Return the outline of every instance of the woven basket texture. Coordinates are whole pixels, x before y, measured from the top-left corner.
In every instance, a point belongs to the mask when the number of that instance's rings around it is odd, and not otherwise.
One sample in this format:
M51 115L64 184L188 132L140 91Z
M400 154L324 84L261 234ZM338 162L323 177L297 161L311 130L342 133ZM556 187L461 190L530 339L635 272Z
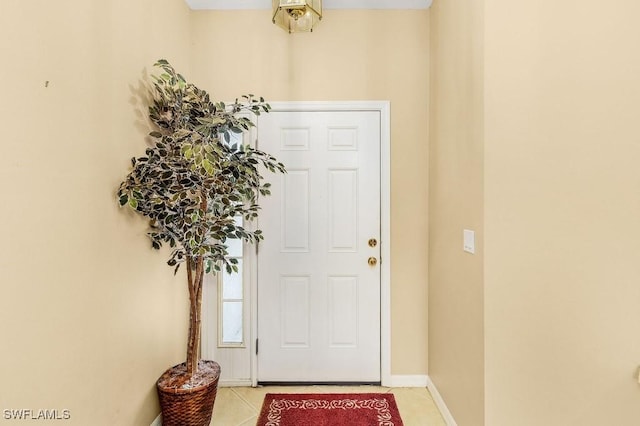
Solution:
M217 374L214 380L207 384L189 389L185 389L163 388L159 383L161 379L158 380L157 388L162 414L162 422L163 426L209 426L212 416L217 390L220 371L219 366L212 361L205 361L208 363L214 363L217 368ZM172 367L166 374L177 367Z

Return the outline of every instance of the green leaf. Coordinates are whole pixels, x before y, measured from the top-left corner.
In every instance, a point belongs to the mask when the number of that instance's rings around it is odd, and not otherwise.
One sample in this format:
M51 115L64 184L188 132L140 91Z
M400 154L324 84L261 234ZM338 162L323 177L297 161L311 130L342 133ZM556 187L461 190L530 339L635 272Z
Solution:
M165 243L172 247L170 265L175 267L174 274L188 256L202 256L206 263L207 272L224 270L237 271L237 259L228 259L227 245L235 238L253 243L263 238L259 232L250 232L233 222L237 215L248 221L257 218L257 196L269 193L268 186L264 185L261 169L285 172L284 168L274 157L240 143L237 147L230 147L233 134L248 130L254 125L248 116L239 116L240 112L266 112L271 108L262 97L256 98L252 95L245 95L233 104L213 101L207 92L190 83L170 65L166 59L160 59L155 63L160 72L151 76L149 118L156 127L150 129L149 137L155 138L153 145L147 148L145 156L131 159L132 170L117 192L117 200L121 206L128 205L149 220L150 236L153 248L158 249ZM201 197L206 194L208 207L201 211Z
M211 163L208 159L204 159L202 162L202 165L208 174L213 175L214 169L213 165Z

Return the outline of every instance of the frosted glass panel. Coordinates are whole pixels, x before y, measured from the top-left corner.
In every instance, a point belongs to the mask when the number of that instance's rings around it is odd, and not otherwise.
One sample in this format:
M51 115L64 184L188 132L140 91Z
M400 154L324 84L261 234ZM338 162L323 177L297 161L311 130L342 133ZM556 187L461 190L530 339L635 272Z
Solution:
M243 320L244 322L243 309L244 290L243 281L243 241L240 239L228 239L226 243L228 247L228 256L237 260L238 272L227 273L225 268L221 273L218 291L218 295L220 302L219 318L220 332L218 339L219 345L223 346L227 345L232 346L243 345ZM235 220L236 225L243 225L243 217L236 217Z
M233 147L235 146L237 151L239 148L243 143L243 139L244 133L230 133L230 139L228 143L228 146ZM226 141L223 135L222 139L226 142Z
M223 302L223 316L224 318L222 330L222 344L236 343L239 344L243 342L242 324L243 310L243 302Z
M243 239L226 239L226 243L228 247L228 257L242 257L243 253ZM236 217L235 220L236 225L243 225L243 217Z
M225 271L222 278L223 286L223 299L243 299L243 263L242 259L238 259L238 267L239 271L236 273L229 274Z
M242 247L243 243L241 239L227 239L225 243L227 244L228 248L228 256L231 257L241 257L242 255Z

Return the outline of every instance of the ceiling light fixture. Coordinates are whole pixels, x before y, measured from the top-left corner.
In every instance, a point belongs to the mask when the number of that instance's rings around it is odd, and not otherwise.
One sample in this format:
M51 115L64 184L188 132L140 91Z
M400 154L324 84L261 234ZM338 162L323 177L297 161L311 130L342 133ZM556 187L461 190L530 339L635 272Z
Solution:
M272 22L290 33L299 32L311 32L316 25L322 18L322 0L272 0L273 10Z

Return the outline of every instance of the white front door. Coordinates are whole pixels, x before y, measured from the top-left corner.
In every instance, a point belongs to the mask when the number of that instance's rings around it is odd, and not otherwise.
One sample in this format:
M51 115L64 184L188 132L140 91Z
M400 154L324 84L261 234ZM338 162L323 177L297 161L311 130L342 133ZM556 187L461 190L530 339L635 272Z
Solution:
M258 122L258 148L274 155L287 166L288 174L266 176L272 184L272 195L261 199L259 225L266 239L259 245L257 282L258 300L257 331L258 335L257 376L259 382L379 382L381 378L380 235L380 113L376 111L278 111L260 116Z

